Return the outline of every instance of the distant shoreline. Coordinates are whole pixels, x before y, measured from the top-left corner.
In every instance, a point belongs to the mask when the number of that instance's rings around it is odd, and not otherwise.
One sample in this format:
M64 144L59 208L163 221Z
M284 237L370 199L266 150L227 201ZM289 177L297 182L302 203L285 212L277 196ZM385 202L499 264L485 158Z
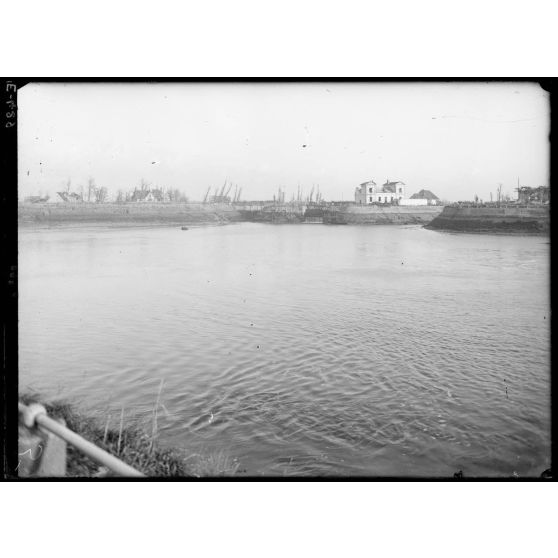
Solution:
M156 221L150 222L142 222L128 221L124 222L112 221L73 221L71 222L18 222L18 229L23 230L36 230L53 231L57 230L64 231L68 230L87 229L142 229L178 227L182 226L191 229L226 226L237 221L209 222L203 222L189 223L182 221L176 223Z
M549 232L549 207L514 208L433 206L411 207L400 206L377 207L346 206L337 210L313 209L321 215L241 209L227 204L175 203L86 203L19 203L18 208L18 228L38 230L64 230L89 227L94 228L203 227L219 226L241 222L254 222L274 224L292 223L303 224L317 218L325 225L422 225L431 230L468 234L531 235L546 236Z
M170 203L105 203L101 204L89 203L76 204L64 203L40 203L36 204L18 204L18 227L25 228L47 228L93 226L142 227L161 226L203 226L220 225L240 221L240 213L235 209L226 205L218 205L206 206L202 204Z

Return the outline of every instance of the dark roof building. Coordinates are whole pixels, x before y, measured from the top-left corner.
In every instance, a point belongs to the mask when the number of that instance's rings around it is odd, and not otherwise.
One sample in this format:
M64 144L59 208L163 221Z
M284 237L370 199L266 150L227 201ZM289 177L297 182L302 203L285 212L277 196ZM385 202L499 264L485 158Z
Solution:
M413 194L410 199L426 199L431 201L435 201L439 200L439 198L429 190L422 189L417 193Z
M131 197L131 201L136 202L160 202L164 201L164 194L162 189L153 189L149 190L145 189L135 189Z

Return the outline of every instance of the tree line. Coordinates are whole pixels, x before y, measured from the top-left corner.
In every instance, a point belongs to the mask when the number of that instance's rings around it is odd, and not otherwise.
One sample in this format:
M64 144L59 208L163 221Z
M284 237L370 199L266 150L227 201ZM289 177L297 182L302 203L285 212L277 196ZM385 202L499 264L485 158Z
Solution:
M153 186L142 178L139 185L130 190L119 189L116 193L114 200L119 203L142 201L173 202L180 202L185 203L190 200L179 188L168 188ZM61 198L68 202L71 197L78 201L100 203L104 203L109 201L109 189L106 187L100 187L96 185L94 178L89 178L87 187L79 186L79 192L71 192L71 179L66 184L65 191L59 193Z

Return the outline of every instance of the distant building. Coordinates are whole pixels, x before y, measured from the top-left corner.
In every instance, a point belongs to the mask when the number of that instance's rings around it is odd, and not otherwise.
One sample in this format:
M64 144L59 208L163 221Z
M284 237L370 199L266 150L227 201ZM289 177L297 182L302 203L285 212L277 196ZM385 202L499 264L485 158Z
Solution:
M57 193L61 199L65 202L70 203L80 203L84 201L82 195L72 192L57 192Z
M413 194L408 200L419 200L413 204L415 205L437 205L439 201L439 198L429 190L422 189L417 193Z
M131 202L160 202L164 201L164 195L162 189L141 190L135 189L131 197Z
M152 193L148 190L137 190L137 189L132 193L131 200L133 202L150 202L154 201L154 199Z
M550 203L550 188L547 186L540 186L535 188L527 186L522 186L518 188L518 202L527 204L532 203Z
M355 203L360 204L398 204L405 199L405 183L398 181L389 181L389 178L383 185L379 186L372 180L360 184L355 191Z

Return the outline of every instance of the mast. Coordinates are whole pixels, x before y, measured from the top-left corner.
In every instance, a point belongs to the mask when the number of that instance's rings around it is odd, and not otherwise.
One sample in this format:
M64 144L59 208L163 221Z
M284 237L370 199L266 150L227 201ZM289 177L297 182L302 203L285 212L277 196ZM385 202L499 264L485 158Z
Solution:
M204 205L207 201L210 190L211 187L208 187L207 191L204 197L203 201Z

